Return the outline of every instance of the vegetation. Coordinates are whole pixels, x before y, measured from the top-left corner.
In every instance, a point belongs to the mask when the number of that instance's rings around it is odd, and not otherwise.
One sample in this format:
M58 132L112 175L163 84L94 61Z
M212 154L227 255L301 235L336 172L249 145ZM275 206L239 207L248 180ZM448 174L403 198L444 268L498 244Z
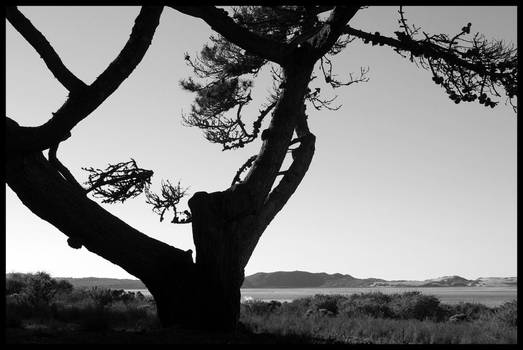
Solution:
M118 329L139 330L158 326L158 322L153 298L147 298L141 293L127 292L123 290L114 290L95 288L83 288L75 289L69 282L53 280L47 273L39 272L35 274L8 274L6 280L6 326L15 328L26 327L30 328L36 325L44 325L57 328L77 329L87 331L100 331L112 329Z
M318 295L285 303L252 301L242 305L241 322L247 327L256 332L267 332L277 334L303 336L313 334L320 338L352 343L441 343L445 344L456 343L517 343L517 304L515 300L493 308L474 303L462 303L455 305L441 304L436 297L415 292L410 292L399 294L387 294L372 292L347 296L335 295Z
M6 322L8 342L41 342L44 334L47 341L66 342L92 342L99 341L116 343L133 341L146 343L159 342L176 342L311 343L517 343L517 304L515 300L493 308L473 303L462 303L455 305L442 304L433 296L410 292L400 294L364 293L347 296L337 295L319 295L282 303L275 301L268 302L250 301L241 305L240 319L242 326L236 333L189 333L178 329L174 332L162 333L156 312L154 300L139 293L97 288L73 288L70 284L56 281L47 274L40 272L36 274L8 274L6 280Z

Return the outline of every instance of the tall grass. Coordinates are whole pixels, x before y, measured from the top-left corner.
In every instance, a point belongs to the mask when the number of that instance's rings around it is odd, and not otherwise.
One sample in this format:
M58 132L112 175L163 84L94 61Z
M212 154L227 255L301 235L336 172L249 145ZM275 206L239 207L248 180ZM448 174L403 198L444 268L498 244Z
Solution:
M424 344L513 343L517 343L517 302L513 301L496 308L490 308L480 304L470 303L462 303L455 305L441 304L436 297L424 295L418 292L413 292L398 294L386 294L373 292L357 294L349 296L333 295L319 295L280 304L251 301L242 305L241 322L254 331L285 335L305 335L350 343L365 343ZM461 315L460 321L452 322L448 320L454 315Z

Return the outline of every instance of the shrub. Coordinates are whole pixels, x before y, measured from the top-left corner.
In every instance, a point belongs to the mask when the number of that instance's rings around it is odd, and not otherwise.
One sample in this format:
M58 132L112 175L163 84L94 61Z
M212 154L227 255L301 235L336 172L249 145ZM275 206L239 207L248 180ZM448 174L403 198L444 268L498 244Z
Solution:
M38 272L34 274L11 273L6 276L6 296L15 296L19 304L22 300L36 308L46 308L50 306L52 300L59 294L70 294L74 287L67 281L58 281L54 279L48 274L44 272Z
M456 314L465 314L468 320L477 320L483 318L489 318L493 313L492 309L483 304L466 302L462 302L455 305L449 306L446 310L447 315L450 316Z
M393 313L389 305L391 299L390 295L379 292L369 293L354 294L349 297L349 299L342 303L341 308L343 313L350 317L361 316L370 316L376 318L389 318L393 317Z
M503 304L499 307L497 309L494 313L494 318L507 325L513 327L517 327L517 300L513 300Z
M109 289L100 288L96 287L93 287L88 290L88 294L93 301L96 307L100 309L103 309L114 302L115 300L115 294Z
M440 302L437 297L430 295L424 295L417 291L413 292L408 292L401 294L395 294L391 296L390 308L396 318L405 319L416 319L421 320L428 319L439 320L443 318L445 312L440 306Z
M252 300L244 303L244 309L249 313L257 315L262 315L271 313L277 309L281 308L281 303L276 301L266 302L261 301L257 300Z
M317 310L324 309L331 312L336 315L339 309L339 304L346 301L347 297L340 295L315 295L312 300L312 307Z
M29 275L20 273L11 273L6 275L6 295L16 294L20 294L26 287L28 283Z

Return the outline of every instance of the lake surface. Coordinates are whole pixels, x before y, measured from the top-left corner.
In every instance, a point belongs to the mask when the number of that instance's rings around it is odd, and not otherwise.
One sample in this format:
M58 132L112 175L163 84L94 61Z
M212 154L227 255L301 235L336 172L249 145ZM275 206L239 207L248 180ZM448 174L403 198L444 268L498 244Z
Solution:
M259 300L266 301L275 300L283 302L315 295L316 294L326 294L331 295L335 294L348 295L360 293L376 292L380 292L389 294L394 293L401 293L411 291L419 291L424 294L433 295L439 298L442 303L453 304L461 302L474 302L483 304L489 306L497 306L503 303L517 298L517 288L513 287L430 287L423 288L409 287L373 287L371 288L292 288L262 289L241 289L242 302L250 300ZM140 291L145 295L151 295L147 290L128 290L136 292ZM212 298L212 291L208 294Z

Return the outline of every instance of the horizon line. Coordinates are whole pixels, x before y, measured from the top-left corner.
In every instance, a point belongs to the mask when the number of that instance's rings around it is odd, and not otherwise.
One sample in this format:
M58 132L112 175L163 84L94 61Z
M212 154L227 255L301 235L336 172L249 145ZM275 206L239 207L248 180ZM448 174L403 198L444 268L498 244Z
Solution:
M267 274L279 272L304 272L314 274L321 274L336 275L334 274L347 275L359 279L367 279L371 278L376 279L382 279L388 281L422 281L429 280L437 278L450 277L458 277L463 278L469 280L476 280L482 278L517 278L517 274L515 275L503 276L504 275L492 276L481 276L474 278L470 278L464 277L460 275L455 274L451 275L444 275L430 278L420 279L387 279L379 277L356 277L351 274L336 272L337 273L319 272L314 272L302 270L279 270L270 272L261 271L257 272L244 276L247 277L257 274L263 273ZM44 270L38 270L36 271L28 272L14 271L6 272L6 274L17 273L29 273L33 274L39 272L43 272L48 273L51 277L56 278L96 278L100 279L104 278L108 279L133 280L142 281L134 276L126 277L95 276L56 276Z

